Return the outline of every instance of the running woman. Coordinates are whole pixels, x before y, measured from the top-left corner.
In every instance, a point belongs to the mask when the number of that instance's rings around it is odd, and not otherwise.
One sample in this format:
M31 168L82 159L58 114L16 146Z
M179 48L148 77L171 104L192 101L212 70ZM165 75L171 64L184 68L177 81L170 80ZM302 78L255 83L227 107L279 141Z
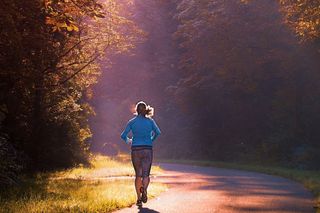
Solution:
M150 171L152 163L153 156L153 152L152 147L155 140L161 133L159 128L156 123L152 118L154 110L152 107L146 105L146 102L141 101L136 104L135 111L135 117L129 120L126 126L124 131L122 132L121 137L126 143L131 145L131 158L132 162L135 172L135 187L137 195L137 201L136 205L140 207L142 206L142 202L145 203L147 202L147 190L150 180ZM127 136L130 131L132 131L132 139Z

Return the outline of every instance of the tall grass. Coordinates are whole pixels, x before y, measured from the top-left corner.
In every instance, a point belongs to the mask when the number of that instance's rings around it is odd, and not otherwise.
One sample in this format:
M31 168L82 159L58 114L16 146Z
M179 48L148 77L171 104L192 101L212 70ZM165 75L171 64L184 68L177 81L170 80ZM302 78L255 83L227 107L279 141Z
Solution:
M107 156L97 155L92 156L90 161L91 165L90 167L79 166L79 167L66 170L58 171L51 173L49 177L54 178L85 179L98 179L112 177L122 176L126 176L133 177L134 175L134 170L131 164L129 155L122 154L112 158ZM157 175L162 172L159 166L153 166L151 171L151 175Z
M0 212L16 212L20 213L47 212L102 212L110 212L116 209L126 207L131 205L136 201L136 197L134 189L133 180L130 176L134 176L131 164L127 160L113 159L109 157L101 156L95 156L92 160L92 166L88 168L82 167L54 172L46 173L39 173L31 177L24 177L22 184L6 190L2 190L0 196ZM161 183L151 183L148 193L150 197L154 197L167 188ZM107 179L103 177L111 177L125 176L129 177L125 179ZM154 167L154 173L162 172L159 167Z

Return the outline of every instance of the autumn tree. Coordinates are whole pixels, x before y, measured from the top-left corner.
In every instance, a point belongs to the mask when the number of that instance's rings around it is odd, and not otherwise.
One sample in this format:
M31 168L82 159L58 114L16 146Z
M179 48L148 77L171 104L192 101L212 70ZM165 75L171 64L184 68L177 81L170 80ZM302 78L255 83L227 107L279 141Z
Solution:
M282 7L282 11L283 11L285 15L285 19L287 23L297 34L301 39L301 40L305 42L315 40L319 40L320 36L320 5L319 1L315 0L302 0L298 1L288 0L279 0Z
M28 167L33 169L71 166L80 163L86 163L89 152L88 139L92 136L87 118L95 113L88 101L92 96L91 88L98 80L100 73L100 63L108 63L108 55L115 52L121 52L130 50L141 33L130 19L126 11L129 6L126 1L117 2L112 0L101 3L94 0L51 0L40 1L30 0L28 1L4 1L1 7L1 14L0 23L2 31L1 36L0 74L1 82L1 131L9 135L8 139L17 149L23 152L28 162Z

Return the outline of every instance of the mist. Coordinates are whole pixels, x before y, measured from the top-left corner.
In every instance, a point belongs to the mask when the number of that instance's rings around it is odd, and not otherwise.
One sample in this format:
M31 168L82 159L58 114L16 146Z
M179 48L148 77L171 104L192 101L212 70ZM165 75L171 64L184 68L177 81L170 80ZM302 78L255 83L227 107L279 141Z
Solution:
M133 117L133 107L141 99L155 108L155 118L163 133L154 145L157 158L192 159L199 159L229 161L257 161L272 164L285 164L290 166L317 167L319 146L316 142L320 136L316 129L320 119L318 113L319 103L316 99L319 95L319 47L317 42L303 43L286 22L280 4L276 1L218 1L198 3L183 1L135 1L133 21L146 33L145 37L130 53L112 56L112 66L105 66L100 80L93 90L94 96L91 101L97 115L90 119L93 135L91 143L93 151L114 155L120 152L128 152L129 148L120 138L120 134L129 119Z

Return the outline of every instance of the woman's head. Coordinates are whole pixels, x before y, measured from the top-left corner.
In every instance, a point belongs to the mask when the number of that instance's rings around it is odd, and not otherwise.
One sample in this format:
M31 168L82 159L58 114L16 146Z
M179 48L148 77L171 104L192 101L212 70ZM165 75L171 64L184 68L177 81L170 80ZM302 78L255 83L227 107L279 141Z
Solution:
M135 110L136 112L136 114L141 115L146 117L150 117L153 116L154 110L154 108L153 108L145 103L146 102L140 101L136 104Z

